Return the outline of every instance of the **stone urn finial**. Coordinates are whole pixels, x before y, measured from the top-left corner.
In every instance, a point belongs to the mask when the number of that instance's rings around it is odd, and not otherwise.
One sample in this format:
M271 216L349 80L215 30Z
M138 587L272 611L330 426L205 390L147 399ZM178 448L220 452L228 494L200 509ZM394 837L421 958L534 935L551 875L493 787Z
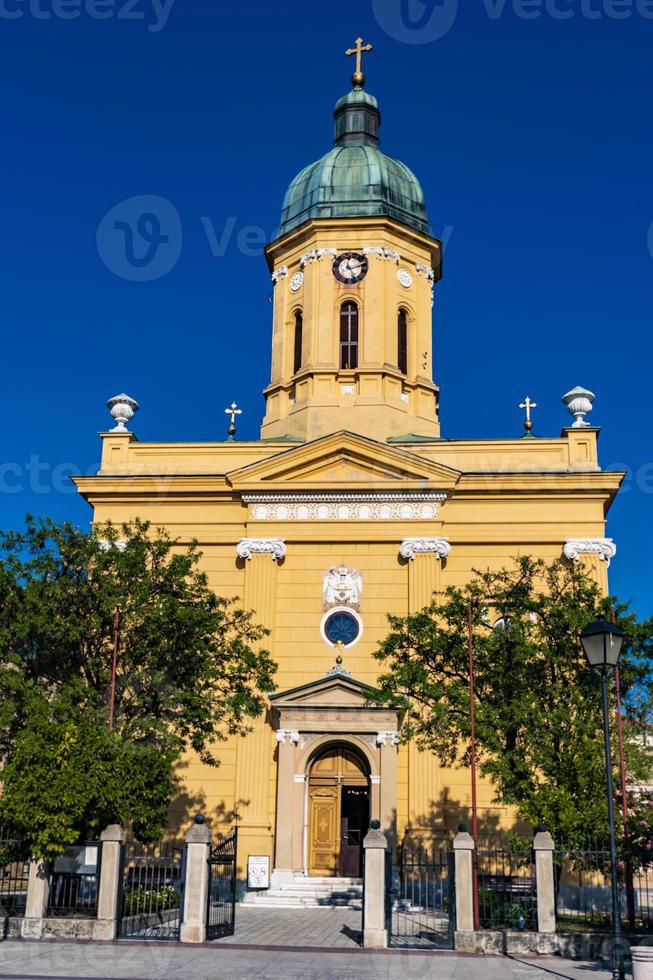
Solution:
M591 412L596 398L594 393L581 387L576 387L563 396L562 400L575 420L572 426L574 428L585 427L589 427L590 423L585 421L586 416Z
M128 432L126 425L133 417L139 407L138 403L129 396L123 393L109 399L107 403L107 407L117 424L111 431L115 433L120 432Z

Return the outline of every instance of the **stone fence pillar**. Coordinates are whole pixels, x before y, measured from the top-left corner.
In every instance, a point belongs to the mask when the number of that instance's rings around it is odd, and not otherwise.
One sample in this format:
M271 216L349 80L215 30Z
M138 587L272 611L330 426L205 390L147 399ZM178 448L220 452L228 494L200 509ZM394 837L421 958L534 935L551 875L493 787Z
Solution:
M533 845L535 856L538 926L538 933L556 933L556 908L553 854L555 847L551 834L541 828L535 835Z
M463 932L470 933L474 931L473 863L473 853L475 846L473 838L466 830L461 829L455 838L453 844L455 859L455 895L456 917L456 932Z
M374 820L363 842L364 854L364 875L363 948L384 949L388 947L388 936L386 918L386 856L388 849L388 841L380 829L380 821Z
M122 854L122 848L125 838L125 833L120 825L110 825L101 834L100 878L98 896L97 919L94 938L101 940L111 941L115 940L117 933L118 912L117 907L120 885Z
M25 914L21 924L21 937L26 938L41 938L43 930L43 924L47 909L50 885L50 866L45 862L32 858L29 864L29 872Z
M202 815L198 815L186 836L187 847L185 884L183 898L183 915L180 933L180 941L186 943L201 943L205 942L209 879L209 868L208 863L211 839L210 831L206 824Z

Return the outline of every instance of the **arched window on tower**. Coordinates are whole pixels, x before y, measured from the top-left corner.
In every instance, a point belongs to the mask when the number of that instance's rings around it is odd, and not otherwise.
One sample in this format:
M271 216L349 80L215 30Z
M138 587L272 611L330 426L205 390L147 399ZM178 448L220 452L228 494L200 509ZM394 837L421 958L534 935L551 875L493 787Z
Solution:
M302 365L303 345L303 315L301 311L297 311L295 314L294 341L293 364L293 374L295 374L300 370Z
M402 374L408 374L408 321L406 309L400 309L398 315L398 328L397 339L398 347L397 362L399 370Z
M340 313L340 369L356 369L358 365L359 314L358 305L351 300L342 305Z

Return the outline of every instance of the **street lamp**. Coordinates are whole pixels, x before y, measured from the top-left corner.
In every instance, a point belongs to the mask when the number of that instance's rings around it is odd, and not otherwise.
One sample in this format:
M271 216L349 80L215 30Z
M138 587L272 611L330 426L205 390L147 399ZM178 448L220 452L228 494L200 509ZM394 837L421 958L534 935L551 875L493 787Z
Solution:
M608 678L618 665L619 658L624 639L624 633L615 625L601 618L585 627L580 637L589 665L600 673L602 688L604 743L605 751L608 811L610 840L611 882L613 933L613 980L624 980L624 967L617 873L617 856L611 747L609 721Z

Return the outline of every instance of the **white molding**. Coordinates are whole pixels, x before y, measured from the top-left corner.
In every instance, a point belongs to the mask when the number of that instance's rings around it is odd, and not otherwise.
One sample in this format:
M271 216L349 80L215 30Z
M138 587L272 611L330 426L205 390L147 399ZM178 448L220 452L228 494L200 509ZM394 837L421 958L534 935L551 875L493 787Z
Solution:
M388 744L396 746L400 745L400 733L393 731L386 731L382 732L379 732L376 737L376 742L377 746L382 747L388 745Z
M285 543L282 539L259 539L247 538L241 540L236 547L238 557L246 560L250 560L254 554L270 554L274 561L285 559L287 551Z
M294 777L294 782L297 784L303 784L305 783L307 779L306 774L295 774Z
M275 285L281 279L287 277L289 272L288 267L284 265L282 266L271 274L271 279Z
M113 546L118 552L124 552L127 546L128 542L126 539L118 539L112 542L106 539L101 539L97 541L100 548L103 552L109 552Z
M277 743L282 744L290 742L298 746L300 739L300 735L298 731L286 730L278 730L276 733L276 739Z
M420 263L417 263L415 268L417 273L424 276L430 284L434 284L435 276L435 272L432 266Z
M617 547L613 539L609 538L585 538L583 539L571 539L566 542L563 549L565 557L572 561L579 561L581 554L598 555L601 561L605 561L608 566L617 553Z
M451 545L448 539L444 538L408 538L403 541L400 547L400 554L402 558L412 561L415 560L418 554L433 554L436 558L441 560L447 558L451 553Z
M251 519L258 521L358 521L362 522L377 521L433 521L439 517L439 505L448 499L447 493L365 493L339 494L244 494L242 500L251 507Z
M323 248L313 249L301 256L300 261L300 265L302 268L306 265L320 260L325 257L335 258L338 254L338 249L331 247L327 248Z
M376 246L367 246L362 249L363 255L368 256L374 255L381 260L389 260L394 262L398 265L401 260L401 254L386 247Z
M370 775L369 779L371 785L379 785L381 781L381 776L379 775Z

